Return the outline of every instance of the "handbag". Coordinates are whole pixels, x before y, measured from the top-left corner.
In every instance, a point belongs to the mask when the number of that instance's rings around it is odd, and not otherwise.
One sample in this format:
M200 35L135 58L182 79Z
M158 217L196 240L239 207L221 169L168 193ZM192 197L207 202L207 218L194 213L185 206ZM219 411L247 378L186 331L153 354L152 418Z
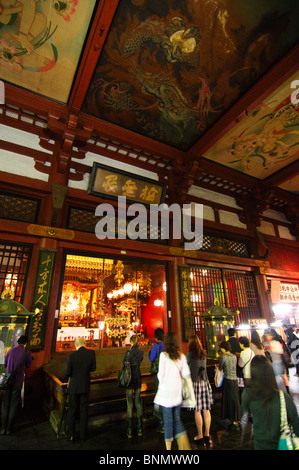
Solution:
M182 402L181 407L188 408L195 408L196 402L193 386L192 381L190 377L186 378L182 378Z
M280 419L281 417L280 426L280 437L278 443L278 450L299 450L299 439L294 433L290 425L288 424L286 407L284 393L280 389L279 393L280 399Z
M1 374L0 379L0 389L3 390L7 390L13 387L16 382L17 372L18 371L13 371L11 372L6 372Z
M124 362L123 366L119 373L117 380L117 383L120 388L127 388L130 386L132 377L131 366L130 362L127 357L127 359Z
M182 394L182 400L181 407L188 408L195 408L196 402L193 386L192 381L190 376L186 378L183 378L181 371L177 365L178 364L175 364L179 371L181 376Z
M152 363L151 362L150 373L152 375L156 375L158 373L159 367L160 349L160 345L158 342L158 355Z
M9 372L5 372L0 375L0 390L7 390L13 387L15 384L17 380L18 373L26 353L26 349L25 349L18 365L13 371Z
M215 370L214 383L217 388L221 387L223 382L224 377L224 373L216 366Z

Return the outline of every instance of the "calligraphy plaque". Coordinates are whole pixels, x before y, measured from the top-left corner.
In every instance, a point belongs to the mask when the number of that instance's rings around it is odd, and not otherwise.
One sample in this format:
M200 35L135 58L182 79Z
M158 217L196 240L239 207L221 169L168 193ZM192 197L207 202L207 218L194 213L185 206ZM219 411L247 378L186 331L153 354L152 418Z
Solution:
M49 300L55 257L55 251L41 250L40 255L37 272L36 283L35 287L32 307L32 311L36 312L31 321L29 332L29 346L31 350L38 350L43 349L44 345L45 331L47 319Z
M128 201L142 203L145 205L156 204L160 204L164 202L166 188L165 184L141 176L137 176L127 172L94 162L89 184L88 193L91 195L107 198L116 199L120 196L125 196Z
M181 302L182 320L182 324L183 340L187 341L194 332L193 323L193 317L191 307L191 302L190 283L189 278L190 280L190 268L187 266L179 266L179 278L180 284Z

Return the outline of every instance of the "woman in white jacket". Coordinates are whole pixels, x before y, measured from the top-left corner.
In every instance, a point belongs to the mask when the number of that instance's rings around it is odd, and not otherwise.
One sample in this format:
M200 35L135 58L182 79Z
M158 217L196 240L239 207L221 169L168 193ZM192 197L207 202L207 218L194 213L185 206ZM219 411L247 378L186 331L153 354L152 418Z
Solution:
M178 445L178 449L183 450L189 450L191 449L185 428L181 420L180 413L182 401L182 378L188 379L191 384L190 371L185 355L179 351L177 339L173 332L169 332L166 337L165 344L165 351L160 354L158 377L159 385L157 393L154 400L154 403L161 406L163 410L164 432L165 445L167 450L171 450L172 442L176 438Z

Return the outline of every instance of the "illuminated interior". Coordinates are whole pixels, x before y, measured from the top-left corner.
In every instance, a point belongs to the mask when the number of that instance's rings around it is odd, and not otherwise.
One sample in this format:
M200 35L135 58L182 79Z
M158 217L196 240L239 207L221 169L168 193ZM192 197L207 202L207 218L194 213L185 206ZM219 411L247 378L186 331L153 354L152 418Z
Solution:
M145 345L154 338L154 331L158 326L167 331L166 267L162 264L109 259L68 254L66 260L60 304L56 342L56 351L75 350L75 338L84 337L89 348L96 349L111 347L130 346L130 336L137 333L140 339L138 344Z

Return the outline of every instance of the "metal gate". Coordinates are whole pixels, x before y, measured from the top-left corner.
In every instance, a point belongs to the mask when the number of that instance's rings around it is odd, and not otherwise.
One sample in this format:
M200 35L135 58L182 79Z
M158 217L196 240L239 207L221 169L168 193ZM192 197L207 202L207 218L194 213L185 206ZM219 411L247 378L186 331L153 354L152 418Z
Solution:
M217 268L190 266L190 280L191 310L193 317L195 333L204 341L204 329L201 316L209 307L213 306L217 298L220 304L234 312L239 311L238 322L243 323L247 322L249 318L259 318L261 317L255 281L253 273L248 272Z

